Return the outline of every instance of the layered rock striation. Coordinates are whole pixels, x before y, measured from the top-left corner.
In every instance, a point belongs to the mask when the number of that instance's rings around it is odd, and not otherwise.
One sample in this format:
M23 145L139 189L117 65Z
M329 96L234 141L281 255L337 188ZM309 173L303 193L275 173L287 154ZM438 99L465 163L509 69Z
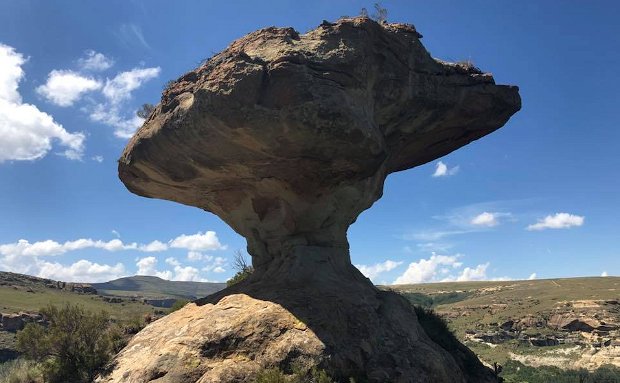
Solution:
M417 381L449 382L490 381L488 372L466 351L447 350L428 337L405 302L378 290L351 265L346 234L348 227L381 196L386 175L420 165L449 153L503 126L521 106L517 87L496 85L492 76L470 65L448 63L432 58L420 42L421 35L409 24L380 24L362 17L322 23L319 27L303 35L291 28L265 28L243 37L193 71L181 77L164 91L161 102L128 144L119 162L119 176L130 191L144 197L167 199L213 212L246 239L256 272L246 282L197 303L218 306L225 298L236 294L278 304L304 323L324 346L320 352L295 352L279 362L308 357L333 372L378 381L410 382ZM257 366L273 365L274 360L245 355ZM209 381L207 368L200 383Z

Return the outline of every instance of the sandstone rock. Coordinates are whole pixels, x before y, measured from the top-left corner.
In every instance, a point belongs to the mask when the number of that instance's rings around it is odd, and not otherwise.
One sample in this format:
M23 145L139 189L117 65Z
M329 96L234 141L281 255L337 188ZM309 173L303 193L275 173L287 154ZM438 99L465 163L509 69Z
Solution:
M493 77L474 68L434 60L423 46L414 27L402 24L379 24L367 18L355 18L326 23L303 35L290 28L266 28L241 38L197 69L184 75L164 91L161 102L127 146L119 162L119 176L129 190L142 196L171 200L213 212L246 238L257 274L282 274L282 268L293 268L288 256L300 247L311 246L341 249L331 254L348 260L346 232L351 223L380 197L387 174L421 165L451 152L501 127L521 107L517 87L495 85Z
M321 303L319 298L311 298L304 292L286 297L287 307L272 302L282 300L274 296L257 298L244 294L232 294L209 298L208 302L193 303L149 325L134 337L123 351L117 356L114 368L110 375L98 378L97 382L202 382L250 382L255 373L262 368L274 366L290 371L291 364L308 367L318 365L336 367L335 374L343 377L358 376L377 382L492 382L492 374L481 366L473 354L462 345L451 354L437 345L417 326L408 322L413 318L410 305L401 297L391 292L381 292L370 305L354 305L353 299L344 297L329 304L330 311L314 309ZM333 347L342 348L340 353L329 353ZM343 340L351 340L356 343L346 344ZM398 332L401 337L394 337L394 332Z
M443 62L432 58L424 48L413 25L379 24L365 17L322 23L318 28L302 35L291 28L266 28L243 37L193 71L187 73L165 90L159 105L128 144L119 161L119 176L129 190L139 195L179 202L215 213L247 240L255 271L245 282L213 295L209 299L150 325L119 356L109 382L153 380L172 382L248 382L256 368L276 365L289 369L292 358L319 365L341 376L358 376L373 382L491 382L494 376L465 347L429 338L404 300L379 291L351 264L346 233L359 214L381 197L385 176L429 162L500 128L521 107L517 87L495 85L493 77L473 67ZM302 335L291 328L291 314L309 328ZM190 310L201 313L191 326ZM163 346L172 345L174 352L161 352ZM206 324L220 329L217 333L207 329ZM295 337L280 344L288 333ZM182 337L192 327L192 337ZM218 315L229 319L219 323Z

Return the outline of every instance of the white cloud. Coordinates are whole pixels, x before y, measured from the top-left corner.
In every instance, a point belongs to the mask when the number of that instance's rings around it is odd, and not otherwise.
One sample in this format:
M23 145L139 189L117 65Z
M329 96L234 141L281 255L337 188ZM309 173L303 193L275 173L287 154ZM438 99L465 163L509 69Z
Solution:
M95 155L97 156L93 156L90 158L94 161L99 162L97 163L102 163L104 161L104 157L100 155Z
M128 24L122 24L119 29L115 34L124 45L129 48L133 48L138 47L142 48L151 49L145 38L141 29L141 27L135 24L130 23Z
M25 73L21 67L27 60L12 47L0 43L0 162L15 160L35 160L44 157L52 148L52 142L58 142L64 149L60 154L70 159L79 160L83 154L85 137L83 133L69 133L48 114L40 111L37 107L31 104L23 103L17 87Z
M499 224L497 214L494 213L484 212L472 218L472 219L470 223L473 225L493 227Z
M203 253L195 251L189 251L187 255L187 259L191 261L198 261L203 259L204 257Z
M537 223L529 225L526 229L531 231L534 230L557 229L569 228L576 226L582 226L586 217L565 213L557 213L554 215L548 215L543 219L539 219Z
M105 104L97 104L90 112L90 118L92 121L99 122L112 127L115 128L114 135L119 138L126 139L131 138L136 130L144 123L144 119L134 115L130 117L123 117L119 107Z
M397 261L387 260L384 262L375 264L370 266L364 265L356 265L360 272L370 279L373 280L381 274L390 271L394 269L403 263L402 261Z
M42 96L48 101L56 105L63 107L67 107L72 105L82 97L85 93L97 90L102 87L102 83L95 79L83 76L75 72L68 70L52 70L49 74L46 83L36 88L36 92Z
M111 103L116 104L131 98L131 92L137 89L145 82L158 76L161 69L160 67L154 67L150 68L135 68L129 71L122 72L118 74L112 79L107 79L102 91L103 94Z
M190 266L183 266L175 257L169 257L165 259L165 263L173 267L174 272L169 270L161 271L156 270L158 262L157 258L150 256L151 257L140 258L136 264L138 267L137 275L150 275L159 277L163 279L182 281L207 281L204 279L200 278L200 272L197 268Z
M169 257L165 259L165 263L166 263L172 266L180 266L180 262L175 258L173 257Z
M108 69L114 65L114 60L105 56L104 54L97 52L93 50L87 50L85 53L85 57L79 59L78 62L79 66L84 70L91 71L103 71Z
M82 259L68 266L55 262L38 262L39 271L36 275L43 278L72 282L103 282L119 278L127 275L125 267L121 262L114 265L110 265L94 263L90 261Z
M601 277L608 277L609 275L607 271L603 271L601 274Z
M214 231L208 231L204 233L200 232L192 235L181 235L169 242L169 246L172 248L183 248L192 251L198 251L221 250L226 249L226 246L222 245Z
M158 76L161 70L158 66L151 68L137 68L117 74L113 79L107 79L105 85L102 90L107 102L97 104L88 111L90 115L91 120L105 124L114 128L114 133L117 137L125 139L130 138L139 127L144 123L144 119L139 117L134 112L128 117L122 111L122 105L131 98L131 93L149 80Z
M406 271L394 281L394 284L402 284L421 283L433 281L441 270L442 266L449 266L454 268L458 268L463 264L458 261L459 255L448 256L446 255L438 255L433 253L429 259L422 259L417 262L410 263Z
M530 277L529 275L528 280L536 280L537 278L537 273L533 272L535 273L530 274Z
M164 251L168 249L168 246L164 243L157 240L155 240L147 244L139 246L139 250L146 252L159 252Z
M204 281L204 279L200 278L198 269L194 267L190 266L184 266L178 265L174 267L175 277L174 275L174 280L181 281Z
M167 270L162 272L158 271L156 267L157 267L158 261L156 257L150 256L149 257L139 258L136 264L138 268L137 275L141 275L156 276L163 279L171 280L173 276L171 271Z
M486 273L489 263L485 263L477 266L474 268L466 267L457 278L456 281L460 282L467 281L478 281L487 279Z
M436 166L435 171L432 176L435 177L451 176L457 174L459 170L459 166L455 166L451 168L450 168L445 164L441 161L440 161L435 164L437 165Z
M221 257L205 256L204 259L206 260L207 264L201 269L206 272L210 272L221 273L226 271L223 267L227 262L225 258Z
M5 256L28 256L32 257L47 256L53 256L63 254L67 252L88 248L97 248L109 251L116 251L134 249L138 248L135 243L125 244L120 239L115 239L108 241L103 241L99 240L95 241L91 239L80 239L72 241L68 241L61 244L53 240L47 240L31 243L27 240L21 239L17 242L4 244L0 244L0 255Z

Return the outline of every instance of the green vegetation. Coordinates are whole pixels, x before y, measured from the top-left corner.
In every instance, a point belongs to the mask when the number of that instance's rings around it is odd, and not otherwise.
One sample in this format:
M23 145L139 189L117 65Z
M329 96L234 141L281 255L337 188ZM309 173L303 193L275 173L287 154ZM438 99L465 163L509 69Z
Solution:
M458 302L466 299L472 294L467 292L450 292L437 294L433 295L429 295L421 293L413 292L404 292L400 294L402 295L410 301L410 303L416 306L427 307L432 307Z
M236 251L235 254L233 266L235 270L237 270L236 274L226 282L226 286L231 286L236 284L242 281L252 274L254 270L252 266L249 263L245 256L240 251Z
M23 359L18 359L0 364L0 382L9 383L43 383L44 381L43 373L40 367L36 362Z
M288 375L276 368L271 368L265 369L259 372L255 380L255 383L335 383L324 370L318 369L316 367L304 372L301 368L295 367L292 374ZM349 383L355 383L355 379L350 379Z
M67 304L61 308L51 305L39 311L47 318L49 325L45 327L38 324L30 323L21 331L17 335L17 347L26 359L36 363L36 367L40 370L45 382L72 382L79 383L92 381L96 375L110 359L117 352L125 345L122 329L112 323L108 314L102 311L98 313L90 312L77 305Z
M505 383L607 383L620 383L620 368L612 366L604 366L596 370L590 372L584 369L574 370L563 370L556 367L546 366L536 368L524 365L516 361L508 361L504 367L501 375Z
M146 119L148 118L155 108L156 107L152 104L145 103L136 111L136 115L141 118Z
M182 308L190 302L189 300L181 299L182 300L177 300L170 309L169 312L170 313L171 313L178 310Z

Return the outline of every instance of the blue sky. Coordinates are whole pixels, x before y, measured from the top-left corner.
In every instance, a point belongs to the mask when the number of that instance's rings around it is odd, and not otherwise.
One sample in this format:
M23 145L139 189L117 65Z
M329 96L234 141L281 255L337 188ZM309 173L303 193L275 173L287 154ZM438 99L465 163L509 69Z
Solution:
M424 36L422 42L434 57L452 61L467 60L494 74L497 83L519 85L524 107L504 128L437 161L387 177L384 196L348 230L353 262L376 283L512 278L516 279L603 275L617 275L620 271L620 139L617 113L620 102L620 30L618 1L521 1L384 1L389 21L413 23ZM138 272L180 280L224 281L234 273L230 262L235 250L245 249L245 241L214 215L175 203L138 197L128 192L117 178L116 161L133 129L141 123L134 113L142 103L157 103L165 82L176 78L243 35L266 26L292 26L303 33L326 20L359 13L362 6L372 10L372 1L239 1L223 2L201 1L56 1L0 0L0 269L27 273L63 280L101 281Z

